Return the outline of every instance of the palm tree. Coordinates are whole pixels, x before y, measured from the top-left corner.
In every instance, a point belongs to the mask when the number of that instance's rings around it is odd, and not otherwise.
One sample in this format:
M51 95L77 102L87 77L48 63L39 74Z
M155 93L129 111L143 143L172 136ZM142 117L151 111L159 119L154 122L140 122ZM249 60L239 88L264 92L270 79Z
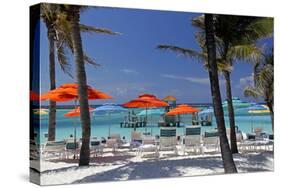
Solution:
M213 15L211 14L205 14L205 26L206 44L208 56L208 66L211 90L212 94L213 103L214 111L216 119L218 131L219 132L220 144L221 151L225 173L237 173L237 171L233 158L228 142L226 134L225 124L224 120L224 116L220 91L218 75L216 57L216 51L215 32Z
M244 94L246 97L251 96L256 97L254 98L262 97L265 102L269 108L272 124L272 130L274 133L274 109L273 111L274 103L274 70L273 55L273 51L270 52L265 54L264 54L260 61L255 65L254 74L254 85L252 86L247 86L244 91Z
M41 6L41 13L40 15L47 28L48 41L49 45L49 68L50 86L50 90L55 89L56 87L55 59L55 52L56 50L57 58L58 62L62 70L68 75L72 77L71 71L71 67L67 60L66 49L70 49L73 54L74 52L73 46L71 38L71 30L70 23L66 19L66 15L60 9L59 5L54 4L42 3ZM51 141L55 140L56 122L56 102L50 100L49 109L49 117L48 136L48 140ZM119 34L104 28L98 28L81 24L79 26L81 31L90 33L95 32L93 33L98 33L114 35ZM95 66L100 66L95 61L95 60L91 58L84 52L83 57L84 61Z
M269 26L272 24L272 19L268 18L249 17L243 16L217 15L216 17L215 26L216 30L215 31L216 36L219 38L218 47L219 52L223 62L232 66L235 59L246 60L251 62L255 62L261 55L260 51L255 45L257 40L263 37L267 36L272 33L272 27ZM231 80L230 78L231 72L224 69L223 73L226 83L226 94L229 120L230 124L230 131L231 147L232 153L238 153L236 138L235 125L235 118L233 105L232 101Z
M42 4L41 7L41 15L40 15L47 28L48 43L49 49L49 68L50 86L50 90L55 89L56 87L55 66L55 39L56 33L55 22L57 18L57 7L49 4ZM55 140L56 130L56 102L50 100L49 105L49 115L48 136L48 141L53 141Z
M217 45L217 60L218 70L224 75L226 82L226 93L228 105L228 112L230 124L230 130L231 147L232 153L238 153L236 138L234 112L232 101L231 83L230 76L234 60L237 59L241 60L245 60L253 62L260 56L260 50L253 44L257 39L267 35L273 31L268 27L272 20L267 18L259 19L254 17L232 16L217 15L215 24L216 28L216 32L215 38ZM201 48L201 52L199 52L189 49L168 45L159 45L158 48L163 49L167 49L186 56L197 59L201 62L207 63L207 56L205 44L205 33L204 16L200 16L192 19L192 24L199 29L195 36L198 44Z

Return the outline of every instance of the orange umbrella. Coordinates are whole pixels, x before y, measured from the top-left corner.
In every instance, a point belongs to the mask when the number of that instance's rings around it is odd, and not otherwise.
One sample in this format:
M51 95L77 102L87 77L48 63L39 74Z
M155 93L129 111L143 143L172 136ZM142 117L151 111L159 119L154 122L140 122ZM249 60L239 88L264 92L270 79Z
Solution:
M35 91L30 91L30 101L39 101L40 99L40 95L34 92Z
M75 117L80 116L80 107L78 107L64 114L65 117ZM76 125L74 121L74 143L76 143ZM89 107L89 111L95 110L93 108Z
M170 116L175 115L187 114L199 112L200 110L198 109L185 104L181 105L179 105L175 108L165 114L166 115Z
M72 83L66 83L68 84L64 84L57 88L41 95L41 100L50 100L60 102L65 102L78 99L78 84ZM88 92L88 98L89 100L102 99L111 99L112 97L100 91L89 86L87 86Z
M141 95L137 98L130 101L122 105L123 107L130 108L145 108L146 110L146 121L147 119L147 109L150 108L154 108L165 107L169 106L169 104L155 97L157 96L150 94L144 94L142 95ZM146 127L145 130L146 132Z
M77 107L77 108L70 111L64 114L65 117L73 117L80 116L80 107ZM94 109L94 108L89 107L89 111L95 110Z
M141 95L137 98L130 101L122 105L123 107L130 108L154 108L165 107L169 106L169 104L165 102L160 100L161 99L156 98L156 96L151 94L144 94L142 95Z
M185 104L181 105L179 105L175 108L165 114L165 115L170 116L176 115L189 114L199 112L200 110L198 109Z
M44 101L45 100L50 100L58 102L65 102L73 100L76 102L78 99L78 84L74 83L66 83L57 88L53 90L51 90L41 95L40 100ZM100 91L89 86L87 86L88 95L88 99L90 100L101 99L111 99L112 97ZM80 108L79 110L79 116L80 114Z

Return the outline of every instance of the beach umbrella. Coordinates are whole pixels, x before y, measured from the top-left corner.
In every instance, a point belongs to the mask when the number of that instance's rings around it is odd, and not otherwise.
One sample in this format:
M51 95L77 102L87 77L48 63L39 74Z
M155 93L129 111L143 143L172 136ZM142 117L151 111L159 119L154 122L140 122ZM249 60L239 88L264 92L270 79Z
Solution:
M253 114L260 114L269 113L269 110L267 106L263 105L255 105L246 109L249 111L247 112L251 114L251 126L252 132L254 132L253 127Z
M198 109L185 104L181 105L179 105L175 108L165 114L166 115L168 116L175 115L189 114L199 112L200 110Z
M214 112L213 108L208 108L206 109L205 109L199 112L198 115L201 116L205 116L213 113Z
M161 115L165 113L163 110L159 109L149 109L147 110L143 110L138 113L137 116L145 116L146 114L149 115Z
M154 108L165 107L169 106L169 104L159 99L154 95L150 94L145 94L141 95L137 98L130 101L122 105L123 107L128 108L145 108L146 112L146 122L147 120L147 109L150 108ZM146 127L145 130L146 132Z
M41 115L39 116L43 115L47 115L48 114L48 110L46 109L34 109L34 112L33 113L37 115Z
M78 99L78 84L74 83L66 83L68 84L64 84L57 88L53 90L51 90L41 95L41 99L42 101L46 100L50 100L58 102L64 102L73 101L71 100L77 101ZM103 99L111 99L112 97L100 91L89 86L87 86L88 95L88 99L90 100Z
M76 107L76 108L72 110L67 112L67 113L64 114L65 117L76 117L80 116L80 107ZM74 121L74 143L76 143L76 124ZM95 110L93 108L89 107L89 111Z
M41 101L48 100L59 102L63 102L74 101L74 105L76 110L76 103L78 99L78 84L74 83L67 83L65 84L64 84L55 89L49 91L41 95L40 98ZM112 97L100 91L89 86L87 86L88 95L88 99L90 100L105 99L111 99Z
M40 95L34 92L35 91L30 91L30 101L39 101L40 99Z
M80 116L80 107L78 107L64 114L65 117L75 117ZM93 109L94 111L94 108L89 107L89 108L90 113Z
M184 104L180 105L179 105L175 108L165 114L167 116L181 115L186 114L191 114L199 112L200 110L191 106Z
M108 114L110 120L110 118L112 113L118 113L127 112L128 110L116 104L112 103L106 103L101 106L96 108L93 112L96 114L100 113L104 113ZM108 136L110 136L111 124L109 124L109 127Z
M140 116L150 116L151 119L150 119L152 123L152 116L155 115L162 115L166 112L162 109L146 109L148 110L143 110L141 111L137 114L135 115Z

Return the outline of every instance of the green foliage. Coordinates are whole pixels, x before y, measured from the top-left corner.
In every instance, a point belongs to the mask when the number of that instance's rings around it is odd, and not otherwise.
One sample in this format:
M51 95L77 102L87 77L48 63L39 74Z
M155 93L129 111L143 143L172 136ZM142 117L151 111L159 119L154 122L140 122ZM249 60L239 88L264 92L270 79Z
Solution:
M265 101L273 104L274 98L274 76L273 57L273 53L269 53L267 54L263 54L262 58L258 61L259 63L255 66L254 79L254 86L250 86L246 87L244 91L244 95L247 97L251 96L256 98L258 97L262 97Z
M53 32L53 37L55 41L56 46L57 58L62 70L67 74L72 77L71 72L71 65L68 60L67 55L68 49L73 55L73 46L71 38L71 24L67 17L65 10L73 8L78 6L67 5L63 5L43 3L41 6L41 17L46 26L48 30ZM90 33L104 34L113 35L120 35L120 33L114 32L108 29L104 28L99 28L82 24L80 24L80 28L81 32ZM100 66L94 59L90 57L84 52L83 53L85 62L95 66ZM79 6L79 11L85 11L87 7Z

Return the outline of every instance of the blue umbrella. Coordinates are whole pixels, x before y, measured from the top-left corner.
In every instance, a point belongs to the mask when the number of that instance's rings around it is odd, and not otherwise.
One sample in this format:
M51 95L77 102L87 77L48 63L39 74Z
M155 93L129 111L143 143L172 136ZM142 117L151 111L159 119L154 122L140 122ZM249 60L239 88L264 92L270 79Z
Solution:
M208 108L204 110L199 112L198 115L201 116L205 116L213 113L214 112L213 108Z
M118 113L127 112L128 110L116 104L112 103L107 103L105 104L101 105L103 106L98 107L92 111L94 112L94 113L98 115L99 114L107 114L109 117L110 120L110 115L113 113ZM110 131L111 127L109 124L109 137L110 135Z
M146 116L146 114L149 115L161 115L165 113L164 110L160 109L149 109L147 110L143 110L136 115L139 116Z
M244 111L242 112L246 111L246 112L251 114L251 128L253 133L253 113L250 111L261 110L267 110L267 108L262 105L256 104L253 105L252 106L245 108L238 109L236 110L237 112Z

